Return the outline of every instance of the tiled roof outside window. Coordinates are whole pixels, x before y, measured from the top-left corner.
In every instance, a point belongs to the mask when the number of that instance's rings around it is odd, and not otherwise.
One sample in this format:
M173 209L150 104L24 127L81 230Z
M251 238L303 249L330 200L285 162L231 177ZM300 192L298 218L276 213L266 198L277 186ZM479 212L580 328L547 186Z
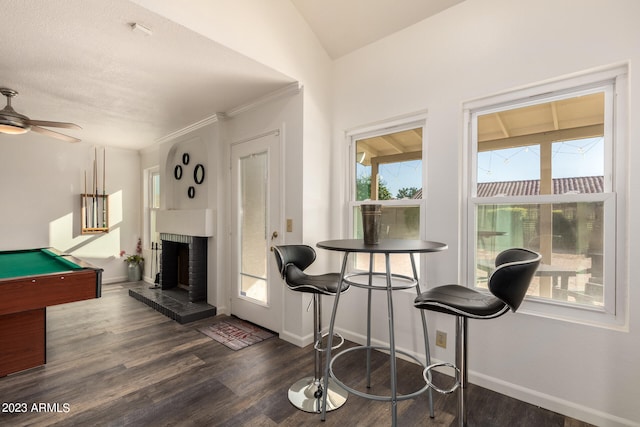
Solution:
M508 181L498 182L478 183L477 197L512 196L518 196L539 195L540 180L524 180L522 181ZM578 194L593 193L603 193L604 184L604 176L590 176L588 177L583 177L561 178L553 179L553 194L569 194L574 193Z

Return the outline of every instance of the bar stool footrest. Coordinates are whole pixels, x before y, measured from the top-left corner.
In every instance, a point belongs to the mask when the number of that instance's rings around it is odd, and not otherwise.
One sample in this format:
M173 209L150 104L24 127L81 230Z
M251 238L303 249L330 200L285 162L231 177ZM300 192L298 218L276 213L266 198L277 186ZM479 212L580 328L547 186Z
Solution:
M429 385L424 385L418 390L405 394L396 394L396 396L386 395L379 395L363 392L351 387L336 377L333 367L335 362L336 362L346 355L356 351L367 351L368 349L375 350L388 351L389 347L377 346L355 346L344 350L333 357L329 365L329 372L330 380L334 380L341 387L351 394L364 398L372 400L390 402L412 399L429 390ZM416 362L420 367L425 365L413 355L404 351L396 349L396 354L400 354Z
M327 351L326 347L321 346L323 341L328 335L328 333L323 333L321 339L315 342L314 345L314 349L319 352L325 352ZM341 334L337 333L334 333L334 339L336 336L339 340L339 342L331 347L331 351L339 348L344 344L344 338Z
M441 394L450 394L454 392L460 385L460 371L458 367L451 363L447 362L442 362L428 365L423 371L423 377L427 385L431 388L437 392ZM432 382L431 377L431 370L440 367L448 367L453 369L455 373L455 383L448 389L442 389L438 387Z

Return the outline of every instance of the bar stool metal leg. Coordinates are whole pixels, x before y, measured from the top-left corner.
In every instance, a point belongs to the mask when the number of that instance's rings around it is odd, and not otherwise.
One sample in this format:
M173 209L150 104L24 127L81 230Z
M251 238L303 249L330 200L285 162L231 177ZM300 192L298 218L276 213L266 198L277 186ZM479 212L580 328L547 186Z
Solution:
M366 344L367 348L366 353L366 386L368 389L371 388L371 322L372 295L373 267L373 253L371 253L369 259L369 278L368 280L369 288L367 291L367 337Z
M343 405L346 401L348 393L334 382L330 377L327 383L322 377L322 354L323 350L320 344L322 340L321 315L321 299L319 294L313 293L314 324L314 377L306 377L296 382L289 388L288 397L291 403L299 409L306 412L320 413L323 407L323 401L326 393L326 411L331 411L337 409ZM322 392L326 389L327 393Z
M467 318L462 316L456 316L456 365L460 373L458 396L458 408L459 426L463 427L467 425L466 404L465 393L468 385L467 372L467 335L468 325Z
M424 310L420 310L422 326L423 330L423 336L425 347L425 361L426 359L425 367L431 365L431 361L429 343L427 324L426 319L426 315ZM411 262L412 268L413 276L416 281L416 290L418 297L421 293L421 291L414 256L413 254L409 254ZM433 395L433 391L431 387L427 390L428 396L429 408L429 412L430 418L435 418L434 410Z
M392 292L392 285L389 254L385 253L387 289L388 316L389 326L389 341L390 363L391 389L391 401L392 405L391 409L392 413L392 426L395 427L397 424L397 379L396 358L394 329L394 320Z
M324 367L323 385L325 389L329 389L330 371L330 366L332 351L335 321L339 300L341 294L339 291L335 296L334 301L327 339L325 369ZM323 393L320 412L321 412L321 420L325 421L329 404L328 393ZM341 279L345 277L347 263L349 252L345 252L340 275Z

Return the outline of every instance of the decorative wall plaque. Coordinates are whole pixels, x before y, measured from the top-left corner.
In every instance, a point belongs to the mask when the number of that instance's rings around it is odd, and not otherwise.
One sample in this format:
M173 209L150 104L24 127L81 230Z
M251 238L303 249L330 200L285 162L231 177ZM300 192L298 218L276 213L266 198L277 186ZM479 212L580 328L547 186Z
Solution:
M196 184L201 184L204 180L205 174L205 170L203 165L202 164L198 164L195 168L194 173L194 180Z

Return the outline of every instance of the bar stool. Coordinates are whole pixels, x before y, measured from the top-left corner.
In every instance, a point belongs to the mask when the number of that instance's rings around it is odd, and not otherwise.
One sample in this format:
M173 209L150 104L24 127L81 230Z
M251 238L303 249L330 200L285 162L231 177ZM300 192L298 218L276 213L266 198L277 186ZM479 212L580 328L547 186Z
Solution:
M327 350L322 347L321 306L321 295L335 295L338 291L342 293L348 289L349 285L341 280L339 273L330 273L319 275L308 275L303 271L312 264L316 258L315 250L311 247L306 245L282 245L272 247L274 252L279 272L290 290L309 293L313 294L314 332L314 355L315 371L313 376L303 378L294 383L289 389L288 396L291 403L299 409L306 412L320 413L322 408L323 389L322 368L322 353ZM330 378L327 388L326 411L336 410L346 402L348 393ZM345 340L337 334L341 341L331 349L339 348Z
M490 294L459 285L453 284L435 287L422 293L415 299L414 304L416 308L450 314L456 316L456 361L455 365L446 362L433 364L425 368L423 375L426 382L436 391L446 394L451 393L458 389L458 418L460 426L466 426L467 420L466 416L465 393L468 384L467 375L467 319L494 319L504 314L510 309L514 312L518 309L524 298L535 272L541 262L541 254L525 249L515 248L502 251L495 259L496 268L489 278L488 283ZM431 382L431 369L442 366L446 366L455 370L455 384L449 389L444 390L437 387Z

